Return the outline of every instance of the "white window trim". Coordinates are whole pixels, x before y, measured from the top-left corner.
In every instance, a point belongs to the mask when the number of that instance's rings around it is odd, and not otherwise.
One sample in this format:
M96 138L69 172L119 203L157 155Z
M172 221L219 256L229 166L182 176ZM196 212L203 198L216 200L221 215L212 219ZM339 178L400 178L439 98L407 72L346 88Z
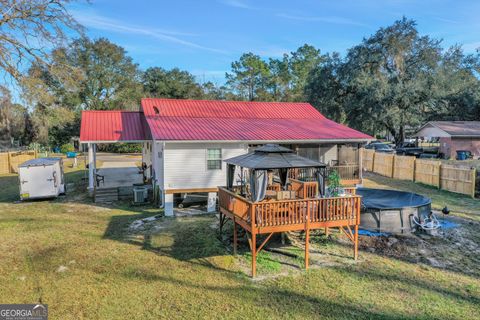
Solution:
M205 153L205 158L206 160L205 165L206 171L213 171L222 170L223 168L222 162L223 158L222 153L223 155L223 151L222 148L214 147L210 148L206 148ZM209 159L208 156L208 151L211 150L220 150L220 158L218 159ZM213 160L220 161L220 168L216 169L209 169L208 164L208 162L209 160Z

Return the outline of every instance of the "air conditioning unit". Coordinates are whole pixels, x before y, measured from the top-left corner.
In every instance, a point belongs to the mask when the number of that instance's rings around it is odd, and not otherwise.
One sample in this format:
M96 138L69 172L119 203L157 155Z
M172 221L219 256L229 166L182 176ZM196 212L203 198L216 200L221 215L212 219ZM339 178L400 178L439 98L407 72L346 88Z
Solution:
M148 191L146 187L136 186L133 189L134 203L137 204L145 203L146 201L146 195Z

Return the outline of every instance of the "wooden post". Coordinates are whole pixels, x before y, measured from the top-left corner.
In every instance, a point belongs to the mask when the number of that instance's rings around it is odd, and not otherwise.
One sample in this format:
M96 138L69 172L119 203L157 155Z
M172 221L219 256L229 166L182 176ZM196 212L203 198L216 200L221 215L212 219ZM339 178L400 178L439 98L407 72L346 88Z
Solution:
M223 230L223 219L222 212L223 211L219 210L219 232L221 237ZM234 224L235 226L235 223Z
M391 176L389 177L394 178L395 171L396 159L396 155L393 155L391 165L392 165L391 172Z
M256 257L257 253L256 246L256 226L255 222L254 205L252 204L250 208L251 222L251 242L252 262L252 278L256 277Z
M360 184L364 183L363 182L363 148L361 148L361 144L359 144L358 147L358 160L359 176Z
M252 272L252 277L255 278L256 276L256 234L252 229L251 240L251 244L252 262L252 266L251 264Z
M359 238L358 232L360 221L360 201L358 198L355 204L355 210L356 216L354 230L354 260L357 260L358 258L358 236Z
M372 153L372 172L375 172L374 166L375 164L375 156L376 152L374 150Z
M236 255L237 253L237 226L235 216L233 219L233 254Z
M472 190L471 194L472 198L475 198L476 182L476 169L474 168L472 168L472 175L471 179L472 183Z
M414 178L416 166L415 159L417 158L413 157L411 168L411 176L409 176L409 181L414 181Z
M13 173L12 167L11 164L11 152L7 152L8 156L7 165L8 163L8 169L9 173Z
M309 249L310 225L310 203L311 202L307 201L307 208L306 219L305 244L305 269L308 270L309 266Z
M440 163L438 167L439 167L438 170L438 189L441 189L442 172L442 164Z
M356 224L354 228L354 260L357 260L358 258L358 224Z

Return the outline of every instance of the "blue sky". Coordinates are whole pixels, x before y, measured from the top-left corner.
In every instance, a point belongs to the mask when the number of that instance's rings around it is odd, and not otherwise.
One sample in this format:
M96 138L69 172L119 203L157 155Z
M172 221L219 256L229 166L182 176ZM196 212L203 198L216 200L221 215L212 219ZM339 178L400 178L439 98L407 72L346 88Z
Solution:
M92 37L106 37L125 48L135 61L144 69L151 66L160 66L166 68L178 67L192 72L200 81L209 80L223 84L224 73L230 69L230 63L238 58L242 53L251 51L264 57L278 57L297 48L305 43L311 44L325 52L337 51L343 54L347 49L373 33L380 27L389 25L404 15L417 21L420 32L444 40L444 47L457 43L464 45L465 51L472 52L480 45L480 20L478 16L480 9L480 1L415 0L338 0L334 1L306 0L289 1L285 0L206 0L144 1L92 0L91 4L77 3L71 6L72 13L87 29L87 34Z

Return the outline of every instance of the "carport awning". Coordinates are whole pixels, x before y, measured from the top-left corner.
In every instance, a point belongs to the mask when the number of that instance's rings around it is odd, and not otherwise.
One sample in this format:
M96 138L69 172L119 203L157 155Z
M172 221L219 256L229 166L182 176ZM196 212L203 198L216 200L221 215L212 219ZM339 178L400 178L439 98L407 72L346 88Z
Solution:
M83 111L82 114L80 134L80 141L83 143L101 143L124 142L141 142L151 140L143 112L121 111Z

